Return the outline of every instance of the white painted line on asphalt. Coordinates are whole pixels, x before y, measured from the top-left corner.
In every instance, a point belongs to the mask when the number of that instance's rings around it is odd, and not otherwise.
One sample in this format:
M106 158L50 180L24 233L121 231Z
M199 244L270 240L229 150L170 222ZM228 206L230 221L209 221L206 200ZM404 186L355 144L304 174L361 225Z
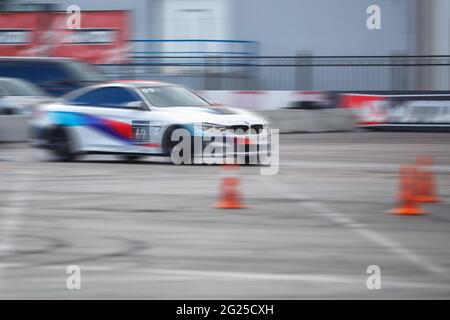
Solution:
M4 206L1 208L0 225L0 258L9 253L14 251L14 236L17 234L20 227L21 220L21 216L26 208L27 200L29 199L33 183L34 172L26 171L17 175L16 180L14 184L15 188L9 199L10 206ZM0 282L1 284L3 271L7 264L0 263Z
M346 215L329 208L320 202L311 200L311 198L304 194L296 190L295 191L280 183L275 181L275 179L271 179L270 182L262 177L262 182L277 192L283 197L293 199L299 199L303 200L300 204L318 213L336 223L351 229L363 238L377 245L386 249L393 254L401 257L406 261L413 264L430 273L448 276L449 272L444 268L434 263L429 259L422 256L410 249L403 246L399 243L378 232L371 230L365 225L357 222Z
M106 273L119 272L122 274L129 273L156 275L155 279L159 279L159 276L166 276L169 281L173 276L176 280L181 278L190 279L199 279L212 278L216 280L220 280L224 279L240 281L275 281L298 282L307 282L333 284L350 284L359 286L365 290L365 283L366 279L365 275L359 276L348 276L312 273L296 274L290 274L286 273L282 274L272 273L248 272L224 271L177 269L145 268L137 268L115 267L111 265L104 265L102 266L80 266L82 272L102 272ZM448 286L442 283L426 283L406 281L401 281L383 278L383 283L386 283L386 287L391 288L423 288L446 289ZM64 271L66 266L53 265L43 267L47 270L55 270Z
M286 160L284 161L280 161L280 166L298 167L309 168L329 168L336 169L334 168L349 169L358 169L375 170L379 170L398 171L400 167L400 164L381 163L363 162L338 162L316 161L292 160ZM433 165L433 171L438 172L446 173L450 173L450 166L442 165Z

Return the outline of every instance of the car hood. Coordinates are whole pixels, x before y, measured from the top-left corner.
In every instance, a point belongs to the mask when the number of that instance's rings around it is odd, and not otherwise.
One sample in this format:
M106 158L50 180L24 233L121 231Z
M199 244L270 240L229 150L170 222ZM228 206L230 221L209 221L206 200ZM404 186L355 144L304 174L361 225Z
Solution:
M205 122L223 125L239 125L248 122L248 124L267 124L267 121L263 118L255 114L248 111L236 108L210 106L212 107L177 107L159 108L155 111L161 115L169 117L174 117L178 120L181 119L182 123Z

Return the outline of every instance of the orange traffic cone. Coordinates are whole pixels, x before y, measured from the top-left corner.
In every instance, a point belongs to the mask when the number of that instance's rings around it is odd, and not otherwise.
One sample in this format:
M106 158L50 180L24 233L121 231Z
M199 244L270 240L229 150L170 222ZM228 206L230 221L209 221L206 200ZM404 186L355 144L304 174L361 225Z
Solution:
M416 196L416 188L415 184L416 176L416 170L415 166L402 166L400 169L400 187L397 206L387 212L390 214L403 215L415 215L428 214L428 212L422 209L417 202L415 198Z
M434 174L432 170L433 161L431 156L423 156L425 155L416 157L417 173L417 190L416 201L426 203L435 203L441 201L436 192Z
M247 206L241 202L240 198L240 194L238 190L238 187L240 183L240 179L235 175L230 174L232 168L237 168L237 166L231 165L223 165L226 172L226 176L222 178L220 189L220 194L221 192L220 198L214 207L224 209L234 209L247 208Z

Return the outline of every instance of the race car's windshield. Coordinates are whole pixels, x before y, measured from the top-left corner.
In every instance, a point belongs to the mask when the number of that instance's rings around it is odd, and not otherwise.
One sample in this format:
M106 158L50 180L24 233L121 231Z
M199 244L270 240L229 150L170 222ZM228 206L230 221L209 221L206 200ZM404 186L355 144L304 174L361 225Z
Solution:
M153 106L158 107L179 107L181 106L186 107L206 107L210 106L207 102L186 88L173 86L160 86L156 87L146 87L140 88L141 91Z

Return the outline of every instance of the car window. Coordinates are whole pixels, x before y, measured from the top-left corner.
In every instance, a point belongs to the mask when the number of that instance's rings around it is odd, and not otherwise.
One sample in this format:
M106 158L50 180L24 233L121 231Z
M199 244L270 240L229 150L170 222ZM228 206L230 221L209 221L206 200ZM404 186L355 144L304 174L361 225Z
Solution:
M74 97L68 100L71 104L82 105L86 105L104 107L126 107L127 104L131 102L141 101L140 97L129 90L119 87L109 87L105 88L101 88L95 89L80 95L81 96Z
M16 79L11 79L9 80L0 80L0 88L4 91L6 95L11 96L46 96L46 94L38 87L30 83Z

